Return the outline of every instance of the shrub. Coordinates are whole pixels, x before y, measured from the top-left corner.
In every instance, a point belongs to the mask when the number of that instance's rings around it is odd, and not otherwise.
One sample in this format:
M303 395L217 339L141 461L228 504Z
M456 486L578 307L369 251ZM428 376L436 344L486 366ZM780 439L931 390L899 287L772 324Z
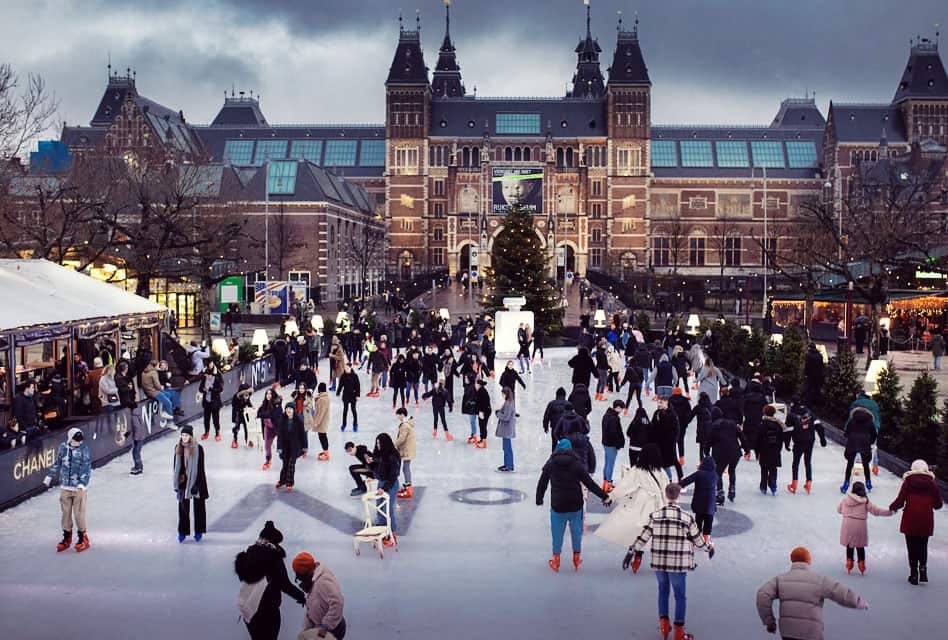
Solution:
M844 348L829 360L828 371L823 390L827 409L832 416L836 418L845 417L849 407L856 397L858 392L862 389L861 378L855 367L855 357L852 351Z
M770 372L775 375L777 384L777 391L780 395L789 398L799 392L803 382L803 372L805 353L805 344L799 328L795 326L788 326L783 336L782 342L775 350L774 370Z
M889 449L893 445L899 430L899 424L903 411L901 398L902 390L899 377L893 362L889 361L887 367L881 371L877 380L877 391L872 397L879 406L881 419L881 427L879 437L879 446L884 449Z
M913 383L908 397L905 402L905 408L896 442L897 452L908 460L923 459L933 465L936 460L935 452L938 444L940 425L937 419L937 381L924 371Z

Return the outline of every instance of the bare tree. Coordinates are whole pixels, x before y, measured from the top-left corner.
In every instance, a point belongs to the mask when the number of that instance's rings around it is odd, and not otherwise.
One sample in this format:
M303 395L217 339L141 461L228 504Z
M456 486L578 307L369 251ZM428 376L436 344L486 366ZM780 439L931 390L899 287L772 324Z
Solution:
M936 250L948 243L948 196L946 190L946 155L924 158L917 143L909 154L861 166L850 182L850 188L837 209L829 199L814 199L804 202L800 212L802 217L825 242L809 244L808 251L814 263L838 279L851 284L870 306L870 343L877 339L879 313L888 299L890 285L896 271L938 268ZM871 347L867 355L867 367L872 353Z
M725 287L725 271L728 246L728 239L733 233L735 226L729 217L718 218L710 230L708 241L712 250L716 256L719 267L719 287L718 310L722 310Z
M378 215L364 221L360 232L354 233L342 239L340 256L346 263L354 265L358 271L361 285L362 297L366 298L369 287L369 272L373 266L377 266L381 268L384 264L385 235L380 216Z
M676 214L673 218L663 221L658 231L667 238L669 243L669 248L670 260L672 267L672 274L677 275L678 269L682 262L682 253L687 252L688 248L689 237L694 227L693 224L682 219L680 214Z
M32 142L52 126L59 104L54 94L49 91L42 76L30 74L23 81L10 64L0 64L0 160L4 160L22 155L29 147Z

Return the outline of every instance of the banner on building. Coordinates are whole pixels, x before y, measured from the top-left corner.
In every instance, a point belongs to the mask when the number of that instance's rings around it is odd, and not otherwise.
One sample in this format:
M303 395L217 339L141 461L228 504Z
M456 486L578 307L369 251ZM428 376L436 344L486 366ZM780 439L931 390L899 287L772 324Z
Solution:
M292 293L290 289L290 283L283 281L269 281L267 282L258 282L254 283L255 289L255 302L262 305L264 313L275 314L286 314L290 313L292 298Z
M514 204L520 204L525 210L535 214L543 213L543 169L539 167L494 167L492 171L492 214L506 214Z

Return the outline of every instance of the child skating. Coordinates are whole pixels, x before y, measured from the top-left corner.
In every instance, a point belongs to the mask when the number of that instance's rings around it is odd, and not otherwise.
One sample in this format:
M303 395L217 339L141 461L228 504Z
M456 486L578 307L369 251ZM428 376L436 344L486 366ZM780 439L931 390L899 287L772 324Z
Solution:
M849 493L842 500L836 509L842 516L840 536L840 544L846 547L846 571L851 574L854 564L854 551L857 560L857 564L860 574L864 574L866 570L866 556L865 549L868 545L868 514L880 517L886 517L894 515L894 511L874 505L868 498L866 488L863 482L858 481L853 483Z

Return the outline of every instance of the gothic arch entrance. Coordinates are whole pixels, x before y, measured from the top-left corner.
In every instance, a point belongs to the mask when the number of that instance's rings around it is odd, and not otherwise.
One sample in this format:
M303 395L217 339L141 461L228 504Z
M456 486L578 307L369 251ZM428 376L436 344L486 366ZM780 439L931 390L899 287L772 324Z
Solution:
M565 248L565 266L560 266L557 262L557 279L562 280L565 276L565 272L572 272L575 277L576 267L576 255L574 247L568 243L560 243L557 248L558 250L561 248Z

